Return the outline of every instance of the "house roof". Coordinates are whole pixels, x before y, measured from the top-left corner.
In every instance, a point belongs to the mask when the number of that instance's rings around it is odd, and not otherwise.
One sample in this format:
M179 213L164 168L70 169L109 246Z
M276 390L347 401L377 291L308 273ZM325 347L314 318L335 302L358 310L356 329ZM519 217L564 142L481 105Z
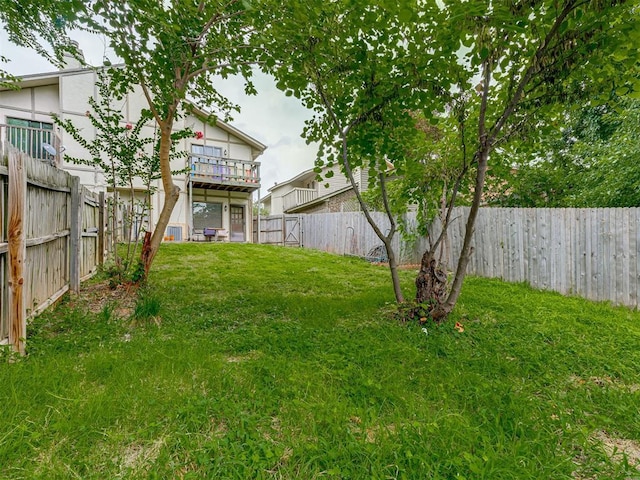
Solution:
M74 68L23 75L16 77L18 81L16 83L23 87L30 87L59 84L59 78L64 75L79 73L83 73L91 69L91 67L80 67L78 68ZM0 91L12 90L10 86L0 87Z
M271 200L271 193L270 193L265 196L259 199L259 202L262 203L266 202Z
M289 179L279 183L273 186L268 189L269 192L273 191L274 189L288 184L293 183L312 174L315 176L315 170L313 169L308 169Z

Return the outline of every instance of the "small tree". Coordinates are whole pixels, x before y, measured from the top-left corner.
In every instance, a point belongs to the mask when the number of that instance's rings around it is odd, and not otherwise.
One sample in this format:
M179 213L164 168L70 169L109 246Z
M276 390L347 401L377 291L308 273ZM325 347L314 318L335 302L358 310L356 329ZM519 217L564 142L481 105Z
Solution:
M446 299L439 298L439 291L431 291L432 275L427 265L423 264L416 282L418 302L431 302L430 314L436 321L442 320L452 311L458 300L472 250L471 246L476 218L481 204L490 155L496 147L508 144L513 136L524 127L548 120L548 106L598 90L603 86L618 88L628 83L626 64L636 64L639 52L627 48L624 40L629 34L637 35L638 23L637 2L564 0L520 3L483 1L442 6L446 21L439 33L438 42L455 42L465 46L466 54L463 61L452 59L456 67L461 65L468 74L466 83L458 83L468 99L461 114L466 122L459 124L468 132L474 132L468 138L460 128L461 145L469 152L470 165L476 172L470 211L466 223L464 240L451 287Z
M155 181L160 178L157 136L147 137L142 135L143 128L154 120L149 110L143 110L135 124L127 123L121 110L113 106L123 99L122 95L115 93L110 76L101 69L97 85L99 94L97 99L91 97L88 101L91 108L86 114L96 132L93 138L86 138L84 132L69 119L62 119L56 114L52 115L55 121L79 143L89 154L90 158L66 156L66 159L75 163L89 165L100 170L104 174L108 187L112 190L110 224L112 244L111 248L117 268L126 274L130 269L139 239L139 235L131 236L134 222L143 219L149 212L151 194L156 190ZM126 239L127 249L123 264L118 255L117 247L121 201L119 191L128 189L130 200L124 204L124 219L128 235ZM135 179L140 181L147 194L145 200L136 206L135 199ZM179 131L172 134L172 144L190 134L190 131ZM173 157L185 155L174 152Z
M87 27L108 37L114 53L124 60L127 69L112 69L111 74L121 93L136 85L140 86L159 129L159 164L164 194L164 201L157 224L145 238L141 258L146 276L162 240L172 212L179 198L179 187L173 183L170 159L174 121L191 105L186 101L188 94L205 107L215 108L216 112L226 114L235 107L215 88L215 75L226 77L233 74L240 74L248 78L251 73L250 65L255 60L255 50L251 43L255 33L248 23L245 3L238 0L202 0L195 2L159 2L155 0L95 0L92 15L81 19ZM247 84L247 92L254 93L253 85Z
M424 186L415 185L416 191L447 181L441 206L442 232L425 253L416 283L416 298L437 322L447 317L458 301L470 256L475 223L482 198L490 156L497 146L507 145L515 133L547 119L547 107L613 82L614 89L630 84L625 74L638 60L638 49L630 49L625 39L638 36L638 1L541 0L532 2L473 0L466 2L368 2L364 5L346 1L306 3L303 10L294 2L279 9L286 12L284 21L269 16L262 29L276 58L270 65L283 90L300 98L318 113L304 132L310 140L321 140L330 158L340 157L346 175L366 157L377 173L385 199L383 157L390 152L402 152L402 148L391 144L399 138L389 133L410 122L410 112L418 111L435 124L444 124L454 150L436 152L432 164L447 167L427 169L429 177L415 176ZM451 212L467 175L474 175L463 244L450 289L443 285L447 277L433 255L451 221ZM406 156L395 165L398 176L412 171L415 163L425 158ZM388 249L391 241L376 231ZM391 222L390 207L383 201Z
M407 77L406 72L415 70L416 50L408 28L411 12L404 3L373 2L355 3L348 1L325 2L315 1L302 4L291 2L274 4L264 9L259 28L268 51L265 68L277 78L279 87L288 95L294 95L317 114L307 124L303 133L307 140L320 142L317 166L338 164L352 185L366 219L384 246L387 254L395 297L398 302L404 301L397 269L397 260L392 244L397 228L396 218L388 201L387 184L390 175L401 175L405 170L406 152L398 135L393 134L412 127L414 122L410 110L420 88L440 90L429 70ZM372 186L380 190L380 205L390 225L387 233L376 223L353 175L354 168L368 168ZM434 60L432 53L420 51L421 55ZM436 8L434 3L424 8ZM422 103L428 105L430 96Z

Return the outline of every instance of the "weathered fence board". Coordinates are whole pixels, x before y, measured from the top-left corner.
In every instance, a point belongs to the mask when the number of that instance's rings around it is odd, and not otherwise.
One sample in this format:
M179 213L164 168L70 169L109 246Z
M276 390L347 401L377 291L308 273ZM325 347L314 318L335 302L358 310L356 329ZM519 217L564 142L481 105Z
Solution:
M564 294L575 294L594 300L602 300L638 308L640 300L640 208L585 209L482 208L479 212L472 246L474 250L467 272L480 276L500 278L514 282L527 282L536 288L554 290ZM346 212L299 215L302 246L339 254L366 257L372 249L382 244L361 212ZM445 244L449 269L454 270L462 245L468 208L461 207L454 210ZM417 264L428 243L426 238L401 239L399 233L393 243L395 252L403 264ZM282 244L282 217L262 219L262 243ZM389 223L384 214L374 212L373 216L384 233L388 232ZM435 221L430 233L436 238L440 230L439 221ZM406 225L416 225L415 212L406 217ZM275 236L269 237L269 229L277 230Z
M0 343L10 343L16 351L23 353L27 319L42 311L68 290L72 277L78 279L85 278L95 272L102 258L98 246L104 233L100 220L100 204L99 197L80 186L76 178L39 160L35 160L9 146L0 147L0 225ZM72 197L76 198L77 204L72 216ZM78 241L71 241L72 235L77 235Z
M0 150L0 342L4 339L8 339L9 326L8 323L8 293L7 264L8 240L5 228L7 209L7 196L8 178L7 159Z
M24 275L26 255L25 229L25 199L27 186L26 182L25 159L23 154L17 153L10 157L8 168L9 179L8 186L8 194L9 198L8 207L8 280L9 292L8 296L9 326L9 334L8 339L14 350L24 356L25 351L26 327L26 313L24 291Z

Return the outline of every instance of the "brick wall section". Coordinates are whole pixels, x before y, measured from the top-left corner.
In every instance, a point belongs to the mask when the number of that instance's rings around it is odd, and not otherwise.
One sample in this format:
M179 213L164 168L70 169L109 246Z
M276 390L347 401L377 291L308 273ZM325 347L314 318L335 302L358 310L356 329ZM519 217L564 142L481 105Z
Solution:
M327 213L348 212L361 211L355 194L353 190L349 190L333 197L322 203L300 212L308 214L315 213Z

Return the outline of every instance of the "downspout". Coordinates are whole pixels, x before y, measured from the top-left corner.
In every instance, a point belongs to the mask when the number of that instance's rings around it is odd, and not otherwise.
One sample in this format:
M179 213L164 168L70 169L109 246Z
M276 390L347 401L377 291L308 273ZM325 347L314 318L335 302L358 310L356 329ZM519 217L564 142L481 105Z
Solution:
M261 230L261 224L260 226L261 220L261 196L260 189L258 189L258 199L257 203L258 207L257 212L257 243L261 245L261 240L260 236Z
M193 199L192 187L191 164L192 160L189 158L189 165L190 167L188 175L188 207L187 205L188 211L188 240L191 241L193 240Z

